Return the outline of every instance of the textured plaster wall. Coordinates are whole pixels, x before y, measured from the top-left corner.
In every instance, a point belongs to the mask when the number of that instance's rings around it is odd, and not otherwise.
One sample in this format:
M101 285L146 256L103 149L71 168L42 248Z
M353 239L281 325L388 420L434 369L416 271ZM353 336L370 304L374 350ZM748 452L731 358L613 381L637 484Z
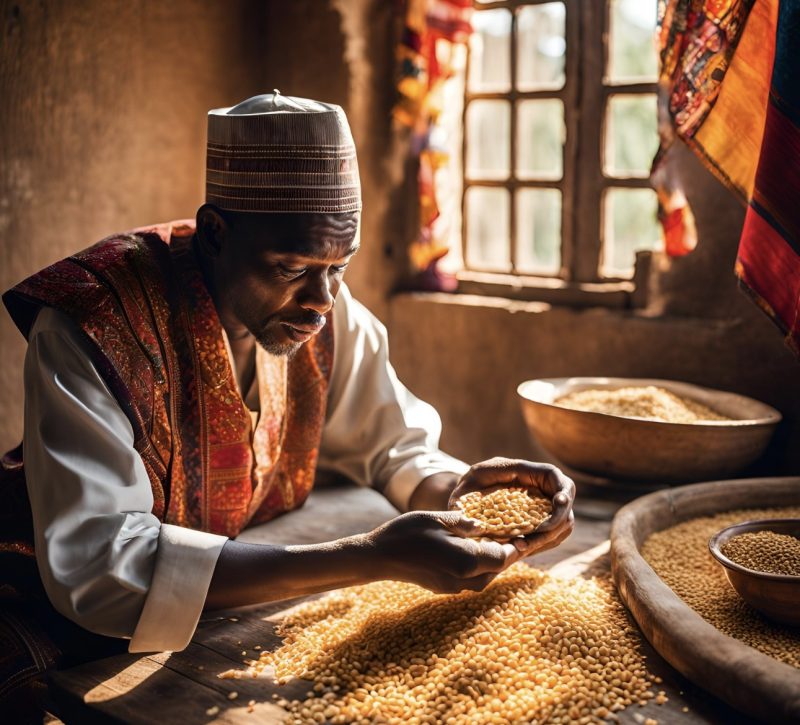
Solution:
M393 342L392 358L400 376L417 394L437 406L444 423L443 448L470 462L496 455L531 457L542 455L529 440L515 390L520 381L533 378L572 376L626 376L676 379L753 396L779 409L786 418L765 458L753 471L800 473L800 363L785 346L776 327L737 287L732 271L745 210L684 147L675 147L672 160L680 170L697 219L700 244L691 255L656 267L649 282L651 294L648 308L635 312L590 309L581 311L544 305L441 295L401 295L393 298L389 323Z
M192 215L203 198L205 139L205 115L208 109L236 102L260 89L265 68L259 49L263 10L259 0L149 2L145 0L23 0L0 3L0 286L4 290L36 270L117 230ZM3 308L0 314L0 346L4 359L0 371L0 443L4 450L17 443L21 432L21 368L25 344Z

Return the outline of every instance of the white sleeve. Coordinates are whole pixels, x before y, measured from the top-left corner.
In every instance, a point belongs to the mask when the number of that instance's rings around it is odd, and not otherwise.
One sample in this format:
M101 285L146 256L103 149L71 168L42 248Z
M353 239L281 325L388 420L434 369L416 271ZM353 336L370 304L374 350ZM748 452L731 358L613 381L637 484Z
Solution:
M186 647L196 628L216 562L226 538L162 523L151 513L153 500L150 482L140 457L133 445L133 432L129 422L90 361L88 342L69 317L46 307L39 314L30 335L25 365L24 467L33 516L37 564L47 594L56 610L86 629L108 636L132 638L129 651L178 650Z
M385 328L366 308L354 299L346 286L342 284L334 310L334 358L328 400L328 411L321 442L319 469L338 472L362 486L372 486L381 491L400 511L407 511L412 492L425 477L439 472L452 472L462 476L469 466L437 449L442 423L434 408L411 394L398 379L388 359L388 342Z

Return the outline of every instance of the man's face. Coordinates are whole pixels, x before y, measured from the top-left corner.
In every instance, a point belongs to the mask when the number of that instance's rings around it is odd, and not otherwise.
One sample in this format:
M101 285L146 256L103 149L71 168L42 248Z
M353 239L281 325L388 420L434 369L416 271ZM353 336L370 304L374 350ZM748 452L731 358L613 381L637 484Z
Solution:
M346 268L358 248L356 237L358 214L328 214L226 214L225 242L214 264L214 273L218 296L227 313L251 333L263 348L274 355L290 355L322 329L326 321L324 316L332 307Z

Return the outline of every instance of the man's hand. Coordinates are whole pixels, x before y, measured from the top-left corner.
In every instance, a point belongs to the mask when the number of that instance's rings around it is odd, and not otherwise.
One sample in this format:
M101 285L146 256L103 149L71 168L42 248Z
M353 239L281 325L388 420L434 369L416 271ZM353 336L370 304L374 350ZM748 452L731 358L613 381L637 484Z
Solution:
M516 538L511 541L523 557L555 547L570 535L574 527L574 516L572 509L575 493L574 482L553 465L498 457L474 465L459 481L451 493L448 508L455 509L457 499L473 491L490 491L501 487L516 486L533 487L552 500L552 515L535 532L525 537Z
M382 525L367 535L375 554L376 578L400 580L417 584L437 593L454 593L465 590L481 591L503 570L519 559L523 554L512 544L493 541L479 541L475 538L478 527L460 513L453 511L418 511L404 514Z

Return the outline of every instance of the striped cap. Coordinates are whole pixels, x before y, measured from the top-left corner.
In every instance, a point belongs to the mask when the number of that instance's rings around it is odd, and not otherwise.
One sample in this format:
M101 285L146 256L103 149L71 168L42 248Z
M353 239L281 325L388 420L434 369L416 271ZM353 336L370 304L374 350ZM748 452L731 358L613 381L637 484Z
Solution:
M361 207L360 183L354 142L344 110L338 105L281 95L277 90L273 93L255 96L233 107L210 110L208 114L206 201L224 210L248 212L284 213L334 213L359 211Z

